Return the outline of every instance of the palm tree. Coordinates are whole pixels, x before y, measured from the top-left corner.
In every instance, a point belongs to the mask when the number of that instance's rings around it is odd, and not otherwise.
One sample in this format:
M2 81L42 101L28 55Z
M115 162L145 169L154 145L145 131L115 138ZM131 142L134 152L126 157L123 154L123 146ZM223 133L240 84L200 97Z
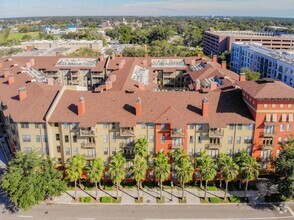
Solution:
M123 155L122 152L117 152L111 159L109 165L109 170L108 170L111 180L116 183L116 199L118 199L118 191L120 183L125 177L126 174L125 169L126 160Z
M175 170L178 177L180 183L182 187L182 201L184 198L184 194L185 190L184 189L185 183L186 183L192 180L193 174L194 169L189 156L188 155L184 155L180 160L178 164L176 164L176 166Z
M223 175L222 169L225 164L227 160L227 156L228 157L226 154L222 153L220 153L217 158L217 163L218 169L220 172L220 189L222 186L222 173Z
M162 200L162 182L167 179L170 173L170 170L171 166L169 163L169 158L165 155L163 151L162 151L158 153L154 159L154 172L157 179L158 180L160 181L160 200Z
M241 150L243 151L239 152L235 159L236 162L240 169L241 170L242 170L242 166L247 163L248 163L248 162L250 159L251 158L245 150ZM242 181L240 178L239 185L239 189L241 189L241 185Z
M205 179L205 191L204 200L207 200L207 187L208 181L209 181L213 180L216 175L217 171L217 167L214 162L212 158L208 156L209 157L204 157L204 160L202 160L200 165L199 167L201 176L204 181Z
M222 174L226 184L224 199L225 200L227 199L228 185L228 183L236 178L239 172L239 166L233 161L232 157L227 156L225 155L223 159L222 170Z
M138 139L137 139L135 143L134 150L135 154L140 156L142 157L146 157L148 153L147 150L147 148L148 142L146 138L140 138Z
M97 184L99 181L99 188L101 188L101 178L102 178L105 167L102 159L101 158L97 158L92 161L91 161L89 166L87 168L87 174L90 180L91 181L95 183L96 193L96 201L98 198L98 188Z
M196 165L199 170L199 168L204 162L204 161L208 160L206 159L210 157L208 156L206 151L203 151L199 154L201 155L196 156L195 161L196 159ZM200 181L200 186L202 189L202 183L203 179L201 175L200 176L201 180Z
M137 184L138 196L138 202L140 198L140 188L142 179L146 176L146 172L148 168L147 162L142 156L136 155L134 161L134 163L131 169L131 173L132 172Z
M242 177L246 180L246 183L244 195L244 199L246 199L247 195L248 185L249 181L251 181L257 178L259 174L260 166L256 160L256 158L249 157L249 159L243 162L240 169Z
M68 164L66 164L66 174L68 179L72 182L74 182L75 186L75 200L77 197L77 180L79 179L83 172L83 170L86 164L86 161L83 155L78 154L71 158Z
M186 156L186 154L183 147L179 148L172 152L171 155L173 162L175 165L180 163L184 156L185 154Z

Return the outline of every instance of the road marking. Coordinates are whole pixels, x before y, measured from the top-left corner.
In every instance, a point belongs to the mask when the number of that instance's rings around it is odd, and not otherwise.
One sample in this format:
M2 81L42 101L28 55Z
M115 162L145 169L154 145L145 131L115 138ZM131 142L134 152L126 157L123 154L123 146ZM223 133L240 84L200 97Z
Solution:
M285 219L294 219L292 216L284 216L282 217L260 217L248 218L244 217L238 218L215 218L203 219L205 218L199 219L143 219L146 220L268 220Z
M292 216L294 216L294 213L292 209L290 209L292 208L288 206L287 208Z
M33 218L33 216L29 216L21 215L17 215L18 218Z

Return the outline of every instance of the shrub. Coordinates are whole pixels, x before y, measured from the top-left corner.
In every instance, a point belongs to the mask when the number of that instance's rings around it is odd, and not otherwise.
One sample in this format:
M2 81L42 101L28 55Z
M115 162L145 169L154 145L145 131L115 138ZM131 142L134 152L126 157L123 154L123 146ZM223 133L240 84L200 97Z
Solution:
M143 203L143 197L139 197L139 199L137 199L136 198L135 203Z
M79 199L81 203L91 203L92 199L91 197L80 197L80 199Z
M161 198L157 198L157 203L159 203L160 204L165 203L165 198L159 199Z
M234 203L240 203L240 201L239 197L233 196L229 197L228 196L229 202Z
M187 203L186 197L182 198L184 199L180 198L179 199L179 203Z
M111 203L112 201L112 197L108 196L104 196L100 198L101 203Z
M210 197L209 200L210 203L219 203L223 202L223 199L222 199L218 197Z

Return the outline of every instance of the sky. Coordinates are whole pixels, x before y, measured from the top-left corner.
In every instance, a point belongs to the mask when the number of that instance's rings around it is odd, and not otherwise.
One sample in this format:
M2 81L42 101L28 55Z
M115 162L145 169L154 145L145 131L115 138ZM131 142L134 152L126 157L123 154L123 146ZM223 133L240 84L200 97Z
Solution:
M294 0L183 0L125 0L0 0L0 18L17 17L53 16L125 16L129 15L138 16L200 16L206 15L223 16L255 16L278 17L289 17L294 18Z

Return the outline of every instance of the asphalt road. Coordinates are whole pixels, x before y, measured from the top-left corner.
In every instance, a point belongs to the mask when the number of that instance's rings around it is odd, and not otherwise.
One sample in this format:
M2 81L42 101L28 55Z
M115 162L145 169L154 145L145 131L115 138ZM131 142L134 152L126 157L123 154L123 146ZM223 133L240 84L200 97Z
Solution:
M243 204L241 205L155 205L77 205L38 205L28 212L21 212L11 213L7 210L3 210L3 205L1 209L0 219L7 220L33 219L42 220L152 220L167 219L171 220L178 219L186 220L187 219L191 220L202 219L215 219L222 220L226 219L235 220L239 219L258 220L270 220L275 219L294 220L294 216L289 211L285 214L281 214L267 206L257 207L251 207Z

